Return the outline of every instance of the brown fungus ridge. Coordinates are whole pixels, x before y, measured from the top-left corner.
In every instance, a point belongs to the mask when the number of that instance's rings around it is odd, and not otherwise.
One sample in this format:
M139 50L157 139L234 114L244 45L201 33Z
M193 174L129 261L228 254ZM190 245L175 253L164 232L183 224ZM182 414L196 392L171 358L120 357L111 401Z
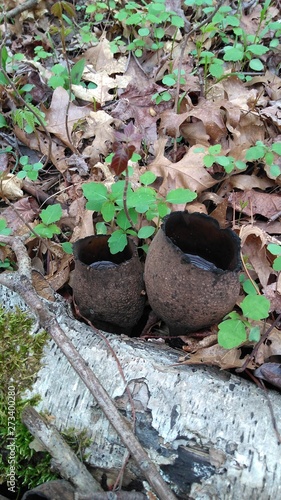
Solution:
M72 286L75 300L82 316L86 317L97 327L110 332L130 334L133 326L137 324L143 312L145 301L143 275L143 266L139 259L136 247L130 239L127 245L123 251L116 254L111 254L108 245L109 236L103 235L91 236L79 240L73 244L74 251L75 267ZM110 267L94 267L90 264L101 261L108 261L118 265Z
M161 227L150 246L145 265L145 277L146 289L150 305L156 314L168 325L171 335L180 335L199 330L221 321L224 316L232 310L239 295L240 288L239 279L239 271L241 267L240 254L240 239L231 229L221 229L216 220L211 217L201 213L173 212L165 218ZM214 264L216 268L212 270L205 270L192 263L187 254L196 255Z

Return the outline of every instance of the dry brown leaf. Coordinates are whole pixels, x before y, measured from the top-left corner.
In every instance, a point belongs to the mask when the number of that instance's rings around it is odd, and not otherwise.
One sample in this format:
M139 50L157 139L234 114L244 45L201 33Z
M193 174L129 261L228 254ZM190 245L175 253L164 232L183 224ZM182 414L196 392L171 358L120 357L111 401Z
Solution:
M110 43L107 39L105 33L99 38L99 43L95 46L90 48L84 52L81 58L86 59L87 64L90 64L95 70L97 72L103 71L110 75L118 73L124 73L126 69L127 61L127 57L122 56L117 59L115 59L110 47Z
M63 87L59 87L54 90L50 107L48 109L43 106L41 107L44 112L47 125L46 128L48 131L56 136L73 151L75 152L73 142L69 142L66 127L65 118L69 101L69 94ZM90 114L91 108L87 106L79 107L70 102L68 113L68 119L67 124L70 137L74 126L77 122Z
M234 187L243 191L248 191L257 188L264 191L269 188L274 187L275 184L273 180L271 180L266 177L257 177L255 174L249 175L239 174L241 175L234 175L230 177L222 184L221 189L225 191L231 191Z
M279 330L274 327L268 338L268 342L262 343L259 348L257 353L255 356L255 360L258 365L260 365L264 363L266 359L267 359L271 356L280 355L281 351L281 334ZM260 327L262 332L266 331L271 325L268 322L264 325L261 321Z
M26 134L23 130L16 126L14 126L14 131L17 137L22 143L26 145L31 149L39 151L44 155L48 155L49 151L49 147L48 142L46 138L46 134L37 130L36 134ZM50 160L59 171L63 174L68 168L67 159L65 156L65 148L59 139L54 137L52 140Z
M23 183L23 181L14 175L12 174L8 174L0 177L0 197L9 199L10 200L15 200L20 198L23 197L23 192L21 188Z
M217 183L208 172L203 163L203 158L206 153L205 152L197 153L194 151L196 147L191 147L184 157L178 163L173 163L164 156L164 150L167 139L162 137L157 142L155 146L156 156L153 162L148 165L148 169L154 172L158 176L163 177L163 182L159 190L160 194L164 196L172 189L181 187L190 189L192 191L199 193L211 187Z
M71 88L75 96L85 101L92 102L96 101L103 106L107 101L111 101L113 96L108 91L116 88L121 89L126 88L130 81L131 77L124 75L117 75L114 78L109 76L105 70L101 71L97 73L92 69L88 65L84 71L83 75L83 79L95 83L98 88L92 89L85 88L80 85L71 85Z
M228 199L229 203L233 206L236 211L241 212L245 214L250 216L258 214L263 216L269 219L277 213L281 211L281 197L278 195L259 192L251 189L243 192L234 192L229 194Z
M84 132L81 138L84 139L88 139L93 138L92 144L91 144L82 151L85 156L90 158L89 162L92 167L100 160L101 156L106 157L109 153L111 149L112 144L115 140L114 131L112 125L116 120L104 111L100 110L96 112L91 112L89 116L86 119L86 124L84 127Z
M262 287L266 287L268 283L269 276L274 272L267 258L266 248L265 246L268 241L268 237L266 233L260 229L254 226L250 225L246 226L245 225L241 227L239 235L241 239L241 244L243 256L247 256L247 259L251 264L259 279Z
M143 76L132 77L132 80L122 94L116 105L111 112L112 116L124 122L133 118L135 125L143 136L143 138L147 144L153 144L157 138L157 130L156 123L159 117L161 110L170 104L166 103L156 106L154 101L152 99L153 94L164 89L153 83L146 77L142 75Z
M7 227L11 228L14 236L20 236L27 233L30 233L30 229L23 222L29 223L33 221L38 214L39 210L39 206L36 200L32 197L24 197L14 203L6 208L1 212L1 217L4 217L7 222Z
M228 369L242 367L246 359L240 359L241 353L241 349L233 349L227 350L217 344L206 348L200 349L195 353L190 355L189 359L183 362L183 364L193 365L194 364L203 364L220 367L222 369ZM254 366L251 362L247 367L253 370Z
M280 276L278 282L276 282L266 286L263 290L263 293L265 297L269 300L270 300L270 311L274 311L278 314L280 314L281 312L281 307L280 280ZM278 288L278 284L279 286L279 291ZM281 354L281 349L280 352Z
M281 131L281 100L278 101L273 103L272 105L265 108L260 111L260 115L271 119L272 123Z

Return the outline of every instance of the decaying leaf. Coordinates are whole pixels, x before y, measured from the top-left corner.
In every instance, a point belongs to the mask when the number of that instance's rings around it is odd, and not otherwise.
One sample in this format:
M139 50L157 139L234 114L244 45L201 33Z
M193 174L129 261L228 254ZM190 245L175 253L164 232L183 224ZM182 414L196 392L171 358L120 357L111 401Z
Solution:
M199 193L215 185L217 182L208 172L203 163L204 152L199 153L195 152L196 147L191 147L183 158L178 163L173 163L164 156L164 149L167 140L164 138L159 138L155 147L156 156L154 162L153 160L147 168L158 176L163 178L163 182L160 189L160 193L164 196L172 189L180 187L188 188L192 191Z
M243 192L233 192L228 196L228 200L237 211L245 213L247 215L252 216L258 214L263 216L269 219L277 213L281 211L281 199L279 195L271 193L272 194L256 191L252 189L250 190L246 190Z
M15 200L20 198L23 196L23 192L21 188L23 183L23 181L14 175L12 174L6 174L8 175L1 176L0 179L0 197L9 199L10 200Z
M69 101L69 94L63 87L59 87L54 90L50 107L47 109L43 107L47 123L46 127L48 131L56 136L73 151L75 151L72 141L70 143L67 134L65 118ZM79 120L83 119L90 114L91 108L86 106L82 107L77 106L70 101L68 112L67 124L70 137L74 126Z
M82 77L87 81L94 82L98 87L94 89L85 88L80 85L72 85L71 87L73 92L75 96L85 101L92 102L96 101L103 106L106 102L112 100L112 94L109 93L109 90L120 88L126 88L131 78L125 75L116 75L116 77L110 77L106 71L102 71L97 74L92 68L86 67Z

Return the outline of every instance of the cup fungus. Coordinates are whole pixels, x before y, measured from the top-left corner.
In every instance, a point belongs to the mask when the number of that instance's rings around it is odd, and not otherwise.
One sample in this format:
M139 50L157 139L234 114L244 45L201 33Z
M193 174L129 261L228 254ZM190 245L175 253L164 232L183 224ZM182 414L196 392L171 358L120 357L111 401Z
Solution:
M86 237L75 242L73 246L74 251L75 267L72 286L75 300L82 315L90 320L94 325L107 331L118 333L130 333L131 328L137 323L143 312L145 301L143 275L143 266L139 259L136 247L130 240L124 250L116 254L111 254L108 245L109 236L99 235Z
M220 229L218 222L213 218L204 214L183 212L178 211L172 213L164 218L162 226L150 245L145 265L145 281L148 300L153 310L169 327L170 335L181 335L202 329L218 322L233 309L239 294L239 271L241 267L240 254L240 238L230 229Z

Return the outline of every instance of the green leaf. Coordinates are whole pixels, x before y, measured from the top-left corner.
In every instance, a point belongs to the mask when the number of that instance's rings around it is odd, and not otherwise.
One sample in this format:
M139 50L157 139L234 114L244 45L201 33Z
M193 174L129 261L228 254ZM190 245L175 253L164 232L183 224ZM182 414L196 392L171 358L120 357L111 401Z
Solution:
M125 22L128 25L137 25L141 24L142 18L142 17L139 13L135 13L128 17Z
M223 75L224 71L223 65L218 63L211 63L209 67L209 71L212 76L216 78L220 78Z
M158 204L158 208L159 216L162 218L169 214L171 211L171 210L165 202L159 202Z
M264 69L264 65L263 64L259 59L255 58L252 58L249 63L249 67L255 71L262 71Z
M141 183L147 186L147 185L151 184L155 181L157 177L153 172L149 171L148 171L141 175L139 179Z
M131 227L131 224L128 219L126 215L124 210L121 210L118 214L116 218L116 222L119 227L123 230L125 231ZM129 210L129 215L135 225L137 222L138 215L133 207L130 209Z
M176 27L180 28L184 27L184 19L179 16L172 16L171 19L171 24Z
M28 156L25 155L21 157L20 156L19 163L24 166L28 164L29 160Z
M252 54L257 55L263 55L269 51L269 49L263 45L261 44L252 44L247 47L247 50L251 52Z
M107 228L105 223L103 222L99 222L97 223L96 224L96 234L101 235L106 235L107 233Z
M219 144L215 144L217 145L213 145L209 147L208 151L210 155L216 155L220 153L221 151L221 145Z
M161 100L168 102L170 99L171 101L172 96L171 95L168 91L166 91L160 94Z
M243 290L249 295L257 295L258 288L255 287L253 283L252 283L250 279L248 279L244 281L243 286Z
M273 143L271 147L272 151L276 153L281 156L281 142L275 142L277 143Z
M128 206L133 207L135 208L137 212L142 213L146 212L149 209L150 205L154 203L156 198L156 194L155 190L149 187L140 187L134 192L132 194L127 200Z
M62 76L58 76L54 75L53 76L52 75L48 81L48 85L53 89L55 89L59 87L64 87L65 81L65 80Z
M279 166L280 165L271 165L270 168L270 172L271 176L276 178L277 177L281 174L281 170Z
M162 80L162 82L164 85L171 86L175 85L175 84L177 80L175 76L176 75L174 75L168 74L170 75L165 75Z
M255 326L250 329L249 335L248 337L249 341L254 342L258 342L260 339L260 328L257 326Z
M73 252L73 247L72 243L68 242L63 242L65 243L61 243L63 244L61 245L65 253L70 254L74 253Z
M155 227L151 226L143 226L138 232L138 238L143 239L149 238L149 237L153 235L156 229Z
M108 198L108 194L107 189L104 185L104 184L99 183L91 182L82 185L82 189L84 196L88 199L89 203L86 204L86 208L92 210L96 211L100 211L103 204Z
M138 31L138 33L141 37L145 37L149 35L150 33L149 29L145 27L144 28L140 28Z
M281 256L280 256L276 258L273 263L273 269L276 271L281 271Z
M268 244L267 248L269 252L273 255L281 255L281 245L271 243L269 244Z
M225 52L225 53L223 57L224 61L234 61L232 62L242 61L244 56L244 52L243 48L240 48L227 46L224 48Z
M101 208L101 213L105 222L111 222L114 217L115 213L115 204L108 200L104 202Z
M47 225L40 223L34 229L35 233L42 237L43 238L52 238L54 234L60 234L61 231L60 230L57 225L53 224Z
M173 204L179 204L188 203L192 201L197 197L197 193L194 192L188 189L183 188L180 188L172 190L167 194L166 201Z
M12 230L9 228L7 228L7 222L4 218L0 218L0 234L2 235L9 236L11 234Z
M0 74L0 85L7 86L5 85L9 85L9 83L7 79L3 73L1 71Z
M219 330L218 333L218 341L219 345L226 349L231 349L237 347L243 343L247 340L247 336L245 326L243 322L239 318L238 320L234 319L230 319L224 321L218 325Z
M70 72L71 82L73 84L79 84L81 81L82 76L85 66L86 60L83 58L82 58L73 66Z
M208 154L203 157L203 161L204 165L208 168L212 167L212 166L215 162L215 157L212 155Z
M8 125L5 118L3 114L0 114L0 128L3 128L8 126Z
M42 220L44 224L49 225L60 220L60 219L62 215L62 208L60 204L55 204L49 206L45 209L41 211L40 217ZM58 234L60 233L55 233Z
M254 161L263 158L263 157L265 153L265 146L263 145L255 145L257 146L250 147L247 151L245 157L246 161Z
M113 254L123 251L127 244L127 237L125 233L121 229L113 232L110 237L108 241L109 249L110 247L110 252Z
M266 297L258 295L247 295L241 303L240 306L243 312L243 315L251 319L255 320L259 320L267 318L269 313L270 305L270 301Z

